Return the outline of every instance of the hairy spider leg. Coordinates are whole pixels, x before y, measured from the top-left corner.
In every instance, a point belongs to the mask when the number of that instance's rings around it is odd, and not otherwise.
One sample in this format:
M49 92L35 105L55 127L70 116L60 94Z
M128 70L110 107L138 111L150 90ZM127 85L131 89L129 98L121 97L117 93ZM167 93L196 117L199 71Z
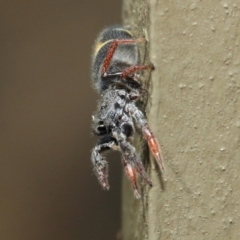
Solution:
M161 172L165 172L165 169L162 156L160 147L156 138L151 130L145 117L144 118L144 114L133 104L131 103L126 106L127 113L128 112L135 120L137 125L141 130L145 139L147 140L148 144L148 145L158 164L160 168Z
M166 172L165 171L164 163L163 162L163 158L162 156L160 147L158 142L156 138L150 128L148 124L147 123L143 125L141 129L144 136L148 143L149 147L155 158L159 166L162 173Z
M102 75L103 77L107 77L108 75L107 71L110 64L113 56L116 49L119 44L132 44L141 42L145 41L145 38L139 38L137 39L117 39L113 40L113 41L110 46L107 53L103 63L102 71Z
M119 134L117 130L114 134L113 132L114 137L116 134L116 138L118 141L119 146L123 155L123 157L126 161L131 163L133 167L142 177L145 181L147 183L151 186L152 186L152 182L148 176L142 163L138 158L135 148L126 140L126 136L124 134L120 133Z
M110 187L108 183L108 164L105 157L102 154L104 151L112 149L115 150L117 150L118 146L116 144L114 140L108 136L106 136L101 139L100 140L98 144L93 148L91 158L94 167L94 171L100 183L105 190L108 190Z
M126 174L130 181L133 189L134 190L134 194L137 199L140 199L141 197L140 193L139 193L136 181L136 172L133 166L123 158L122 161L125 168L125 170Z
M145 170L144 166L143 166L142 162L137 159L133 162L133 163L136 169L146 182L148 185L152 187L153 186L152 182L149 177Z
M123 151L124 153L124 158L131 162L133 166L136 170L142 177L145 181L145 182L151 186L152 186L152 182L148 176L142 163L138 158L136 154L135 148L128 142L120 143L119 144Z

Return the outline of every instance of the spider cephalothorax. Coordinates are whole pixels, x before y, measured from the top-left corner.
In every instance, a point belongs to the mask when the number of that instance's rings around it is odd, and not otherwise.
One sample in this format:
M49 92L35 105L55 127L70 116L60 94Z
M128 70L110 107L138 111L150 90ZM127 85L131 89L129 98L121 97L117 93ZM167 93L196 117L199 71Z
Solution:
M92 75L94 86L101 95L97 111L93 117L93 132L100 137L99 141L92 151L91 157L95 172L100 183L104 189L109 189L108 178L108 165L103 152L107 150L117 150L121 152L126 174L130 180L136 197L141 198L137 187L136 178L136 171L140 174L149 185L152 185L151 181L148 176L144 168L142 163L139 159L135 149L131 144L135 130L135 126L140 129L150 148L162 172L164 171L163 159L161 153L157 140L154 136L143 113L136 105L142 93L142 86L138 79L137 73L142 70L149 69L153 69L153 64L141 65L139 62L139 52L137 43L144 41L144 38L133 38L131 32L126 28L118 26L113 26L102 31L99 36L95 44L92 68Z

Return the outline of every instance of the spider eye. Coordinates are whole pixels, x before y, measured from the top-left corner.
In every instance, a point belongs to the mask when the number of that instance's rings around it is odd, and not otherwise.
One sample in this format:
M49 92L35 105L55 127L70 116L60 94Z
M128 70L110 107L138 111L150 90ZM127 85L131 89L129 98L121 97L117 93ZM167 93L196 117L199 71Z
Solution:
M108 105L103 105L99 108L102 110L106 108L107 106Z
M133 134L133 130L132 126L128 124L126 124L122 125L121 129L122 127L122 131L127 137L131 137Z
M105 134L107 131L106 127L104 126L99 126L97 129L100 134Z
M95 131L95 134L100 135L105 135L107 133L107 129L105 125L104 127L104 122L103 121L99 121L98 124L98 125Z

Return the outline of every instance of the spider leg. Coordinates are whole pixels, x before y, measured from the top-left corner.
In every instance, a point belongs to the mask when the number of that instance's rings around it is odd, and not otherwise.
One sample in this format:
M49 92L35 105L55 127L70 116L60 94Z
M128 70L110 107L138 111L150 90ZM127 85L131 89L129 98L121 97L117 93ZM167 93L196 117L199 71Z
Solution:
M135 148L127 141L126 136L126 135L120 132L116 131L112 134L115 136L116 134L116 138L118 141L119 147L121 150L123 155L123 159L129 163L131 163L131 166L127 165L128 169L131 169L132 168L136 170L146 182L147 183L151 186L152 186L152 182L148 176L142 163L137 156ZM128 176L128 173L127 174Z
M149 185L152 186L152 182L148 176L142 163L139 159L136 153L136 151L134 147L128 142L119 142L119 145L123 152L125 158L132 163L133 166L136 170Z
M148 124L147 123L143 125L141 129L144 136L148 143L149 147L155 158L160 168L161 172L165 172L165 168L164 166L163 159L161 151L160 146L156 138L150 128Z
M132 44L145 41L145 38L139 38L137 39L117 39L113 40L109 48L103 63L102 71L102 75L103 77L107 77L108 75L107 71L110 64L115 51L119 44Z
M148 64L150 65L137 65L126 68L121 74L121 78L125 78L129 76L137 71L141 70L152 69L153 71L154 67L153 64Z
M91 156L91 160L94 168L94 171L100 183L105 190L107 190L110 188L108 182L108 164L105 157L102 154L104 151L112 149L115 150L119 149L118 148L116 141L113 137L109 135L104 135L106 136L102 137L95 147L93 148Z
M126 107L126 111L134 118L137 125L141 130L144 137L147 140L148 144L148 145L158 164L161 171L161 172L165 172L165 169L162 156L160 147L156 138L151 130L145 117L144 116L144 115L135 105L130 103Z
M137 199L140 199L141 197L140 193L139 193L136 181L136 172L134 168L130 163L131 162L126 161L123 157L122 162L123 160L123 166L124 164L126 174L130 181L133 189L134 190L134 194Z

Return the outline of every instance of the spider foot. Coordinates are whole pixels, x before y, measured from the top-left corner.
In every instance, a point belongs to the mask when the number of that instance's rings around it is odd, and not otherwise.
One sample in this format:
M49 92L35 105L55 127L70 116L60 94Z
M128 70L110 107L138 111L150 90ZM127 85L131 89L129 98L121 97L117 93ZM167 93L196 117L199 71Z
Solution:
M98 179L100 183L104 190L109 190L110 187L108 183L108 172L107 165L103 166L105 165L98 165L97 167L96 165L94 169Z

